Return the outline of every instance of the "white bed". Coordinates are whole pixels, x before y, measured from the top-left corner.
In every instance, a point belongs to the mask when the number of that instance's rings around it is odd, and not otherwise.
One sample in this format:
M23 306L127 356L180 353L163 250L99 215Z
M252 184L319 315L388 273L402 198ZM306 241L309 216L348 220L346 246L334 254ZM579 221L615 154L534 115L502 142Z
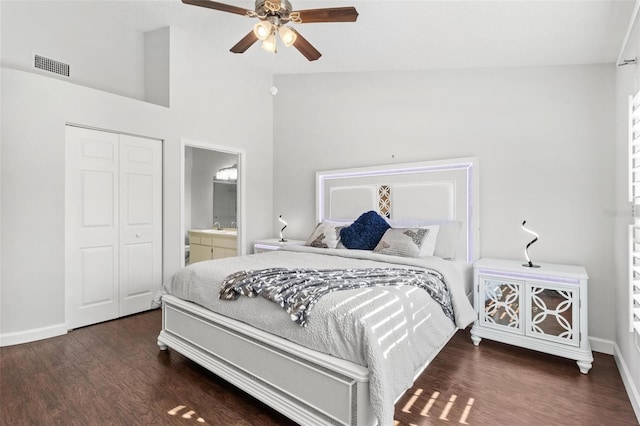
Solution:
M301 424L375 425L391 423L394 403L437 354L459 327L464 327L473 320L473 312L467 296L470 292L470 266L477 252L477 161L472 158L323 172L317 173L317 220L352 221L364 211L376 210L393 224L421 225L456 221L462 224L462 232L453 249L459 254L457 261L433 257L421 259L407 258L349 250L316 249L307 247L191 265L175 278L168 295L163 296L163 326L157 341L161 349L172 348L208 369ZM363 305L358 298L364 293L358 290L339 291L323 297L317 304L306 328L293 323L278 306L264 299L241 298L233 302L216 300L219 287L206 287L203 282L218 282L228 274L240 270L275 266L294 267L305 265L312 267L364 267L379 264L408 268L422 266L439 270L446 278L455 308L455 325L425 292L410 290L404 286L397 289L374 289ZM399 328L383 320L393 316L382 309L390 304L387 298L403 299L402 311L417 322L410 327L412 333L393 334ZM353 320L351 313L370 303L364 316L374 318L376 326L370 327L360 316ZM346 317L360 328L348 334L344 326ZM344 310L332 314L337 305ZM414 350L405 349L404 344L413 345Z

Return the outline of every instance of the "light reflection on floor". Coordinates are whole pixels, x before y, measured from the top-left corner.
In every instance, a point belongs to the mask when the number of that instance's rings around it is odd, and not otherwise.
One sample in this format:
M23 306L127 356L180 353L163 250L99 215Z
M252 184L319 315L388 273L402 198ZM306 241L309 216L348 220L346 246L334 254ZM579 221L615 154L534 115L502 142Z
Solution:
M456 422L465 425L469 424L467 420L475 400L474 398L468 398L459 420L450 418L450 412L456 403L458 396L454 394L449 396L447 401L444 407L440 413L432 412L433 407L441 396L443 396L439 391L434 391L427 402L421 407L420 416L425 417L436 417L441 420ZM401 411L407 413L412 413L412 409L417 409L421 406L413 407L423 394L423 389L417 389L409 399L402 409ZM399 426L401 425L400 421L396 420L394 422L394 426Z
M205 424L205 420L201 417L196 417L195 415L195 411L193 410L189 410L180 415L180 412L187 407L184 405L178 405L172 409L167 412L169 415L174 416L179 415L183 418L186 419L194 419L199 423Z

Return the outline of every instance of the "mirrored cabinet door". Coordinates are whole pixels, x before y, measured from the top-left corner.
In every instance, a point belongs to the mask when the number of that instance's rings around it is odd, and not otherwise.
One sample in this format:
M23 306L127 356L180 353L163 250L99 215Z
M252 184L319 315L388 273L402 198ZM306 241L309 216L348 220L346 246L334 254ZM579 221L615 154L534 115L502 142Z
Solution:
M480 281L480 294L483 295L483 309L480 316L480 321L489 326L501 328L516 333L522 333L522 304L524 287L522 282L518 281L506 280L494 278L487 278L483 277Z
M557 341L578 345L579 337L577 327L578 318L577 318L579 303L577 290L559 287L552 288L542 284L528 283L529 304L528 317L528 327L527 334L548 340Z

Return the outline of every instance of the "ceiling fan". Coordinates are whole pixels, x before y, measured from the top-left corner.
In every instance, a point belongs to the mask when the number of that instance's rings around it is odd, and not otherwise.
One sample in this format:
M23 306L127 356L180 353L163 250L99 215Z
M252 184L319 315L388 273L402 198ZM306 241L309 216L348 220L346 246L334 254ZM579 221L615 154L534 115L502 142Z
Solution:
M262 48L276 54L276 32L287 47L293 46L311 62L320 58L321 53L314 47L296 30L286 25L290 22L295 24L333 22L355 22L359 14L354 7L344 7L313 9L293 11L290 2L286 0L255 0L255 11L209 0L181 0L186 4L213 9L259 19L253 30L229 50L234 53L243 53L257 41L262 39Z

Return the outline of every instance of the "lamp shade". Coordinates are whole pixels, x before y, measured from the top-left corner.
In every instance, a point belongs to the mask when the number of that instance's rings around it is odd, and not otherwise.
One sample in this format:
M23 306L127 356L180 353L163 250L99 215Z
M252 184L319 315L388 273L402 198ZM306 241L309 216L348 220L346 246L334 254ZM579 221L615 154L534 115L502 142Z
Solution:
M274 53L276 52L276 39L275 34L270 34L262 43L262 48L267 51Z
M254 27L253 31L256 36L259 40L265 40L271 35L272 31L272 25L270 22L266 21L259 21Z
M284 26L283 26L279 28L279 33L280 37L284 44L288 47L292 46L295 42L297 38L297 33L292 29L288 27Z

